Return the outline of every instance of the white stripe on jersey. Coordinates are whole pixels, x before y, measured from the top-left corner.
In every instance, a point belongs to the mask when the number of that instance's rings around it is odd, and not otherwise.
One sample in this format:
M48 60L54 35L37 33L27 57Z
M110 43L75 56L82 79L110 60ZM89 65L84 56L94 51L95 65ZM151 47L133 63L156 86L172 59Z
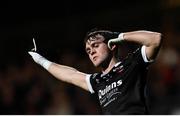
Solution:
M90 78L91 74L87 74L86 77L86 81L88 88L91 93L94 93L94 91L90 82Z
M141 48L141 52L144 62L147 62L145 63L149 62L153 62L153 60L148 60L145 49L146 46L144 44Z

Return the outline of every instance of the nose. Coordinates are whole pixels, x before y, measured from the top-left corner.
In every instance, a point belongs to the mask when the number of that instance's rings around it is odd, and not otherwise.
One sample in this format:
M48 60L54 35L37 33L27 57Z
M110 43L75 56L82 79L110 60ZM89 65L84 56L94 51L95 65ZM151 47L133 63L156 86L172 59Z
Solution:
M93 48L92 47L90 54L92 55L96 53L96 50Z

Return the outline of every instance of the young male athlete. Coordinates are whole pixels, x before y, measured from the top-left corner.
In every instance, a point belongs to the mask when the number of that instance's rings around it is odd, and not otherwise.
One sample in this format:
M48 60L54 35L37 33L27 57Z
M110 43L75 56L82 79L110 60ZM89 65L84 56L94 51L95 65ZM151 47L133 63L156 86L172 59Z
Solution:
M143 31L145 30L139 31L126 32L122 33L112 32L108 30L96 30L88 32L85 38L85 48L88 55L95 67L100 67L102 71L94 74L87 74L79 71L71 67L58 64L50 61L45 58L39 54L30 50L29 54L33 57L34 61L43 67L48 71L55 77L63 81L73 84L93 93L97 94L99 97L99 102L102 108L103 114L147 114L148 112L147 108L145 92L147 67L154 61L159 51L162 42L161 35L159 32ZM141 46L138 49L131 53L126 57L119 60L117 54L117 48L119 44L124 41L137 43Z

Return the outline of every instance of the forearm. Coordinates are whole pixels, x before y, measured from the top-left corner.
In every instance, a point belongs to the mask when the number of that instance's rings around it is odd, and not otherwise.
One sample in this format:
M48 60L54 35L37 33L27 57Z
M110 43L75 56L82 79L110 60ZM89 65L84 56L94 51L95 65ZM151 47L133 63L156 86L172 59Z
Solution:
M143 45L148 46L146 47L155 46L159 46L160 44L161 38L161 34L157 32L145 31L141 30L143 31L135 31L129 32L125 32L123 36L124 40L124 41L133 42Z

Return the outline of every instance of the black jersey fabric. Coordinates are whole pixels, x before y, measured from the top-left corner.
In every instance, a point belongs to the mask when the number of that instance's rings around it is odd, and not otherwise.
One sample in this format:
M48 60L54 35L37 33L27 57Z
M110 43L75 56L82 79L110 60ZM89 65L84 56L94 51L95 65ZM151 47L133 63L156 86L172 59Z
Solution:
M102 73L95 73L90 76L90 83L95 94L98 94L99 98L99 102L102 108L103 115L104 114L108 114L106 115L115 114L121 115L134 114L148 114L148 109L146 105L146 97L145 93L146 83L147 78L146 77L147 71L147 67L149 64L144 61L142 55L141 50L139 47L137 50L130 54L122 61L116 64L107 75L102 75Z

